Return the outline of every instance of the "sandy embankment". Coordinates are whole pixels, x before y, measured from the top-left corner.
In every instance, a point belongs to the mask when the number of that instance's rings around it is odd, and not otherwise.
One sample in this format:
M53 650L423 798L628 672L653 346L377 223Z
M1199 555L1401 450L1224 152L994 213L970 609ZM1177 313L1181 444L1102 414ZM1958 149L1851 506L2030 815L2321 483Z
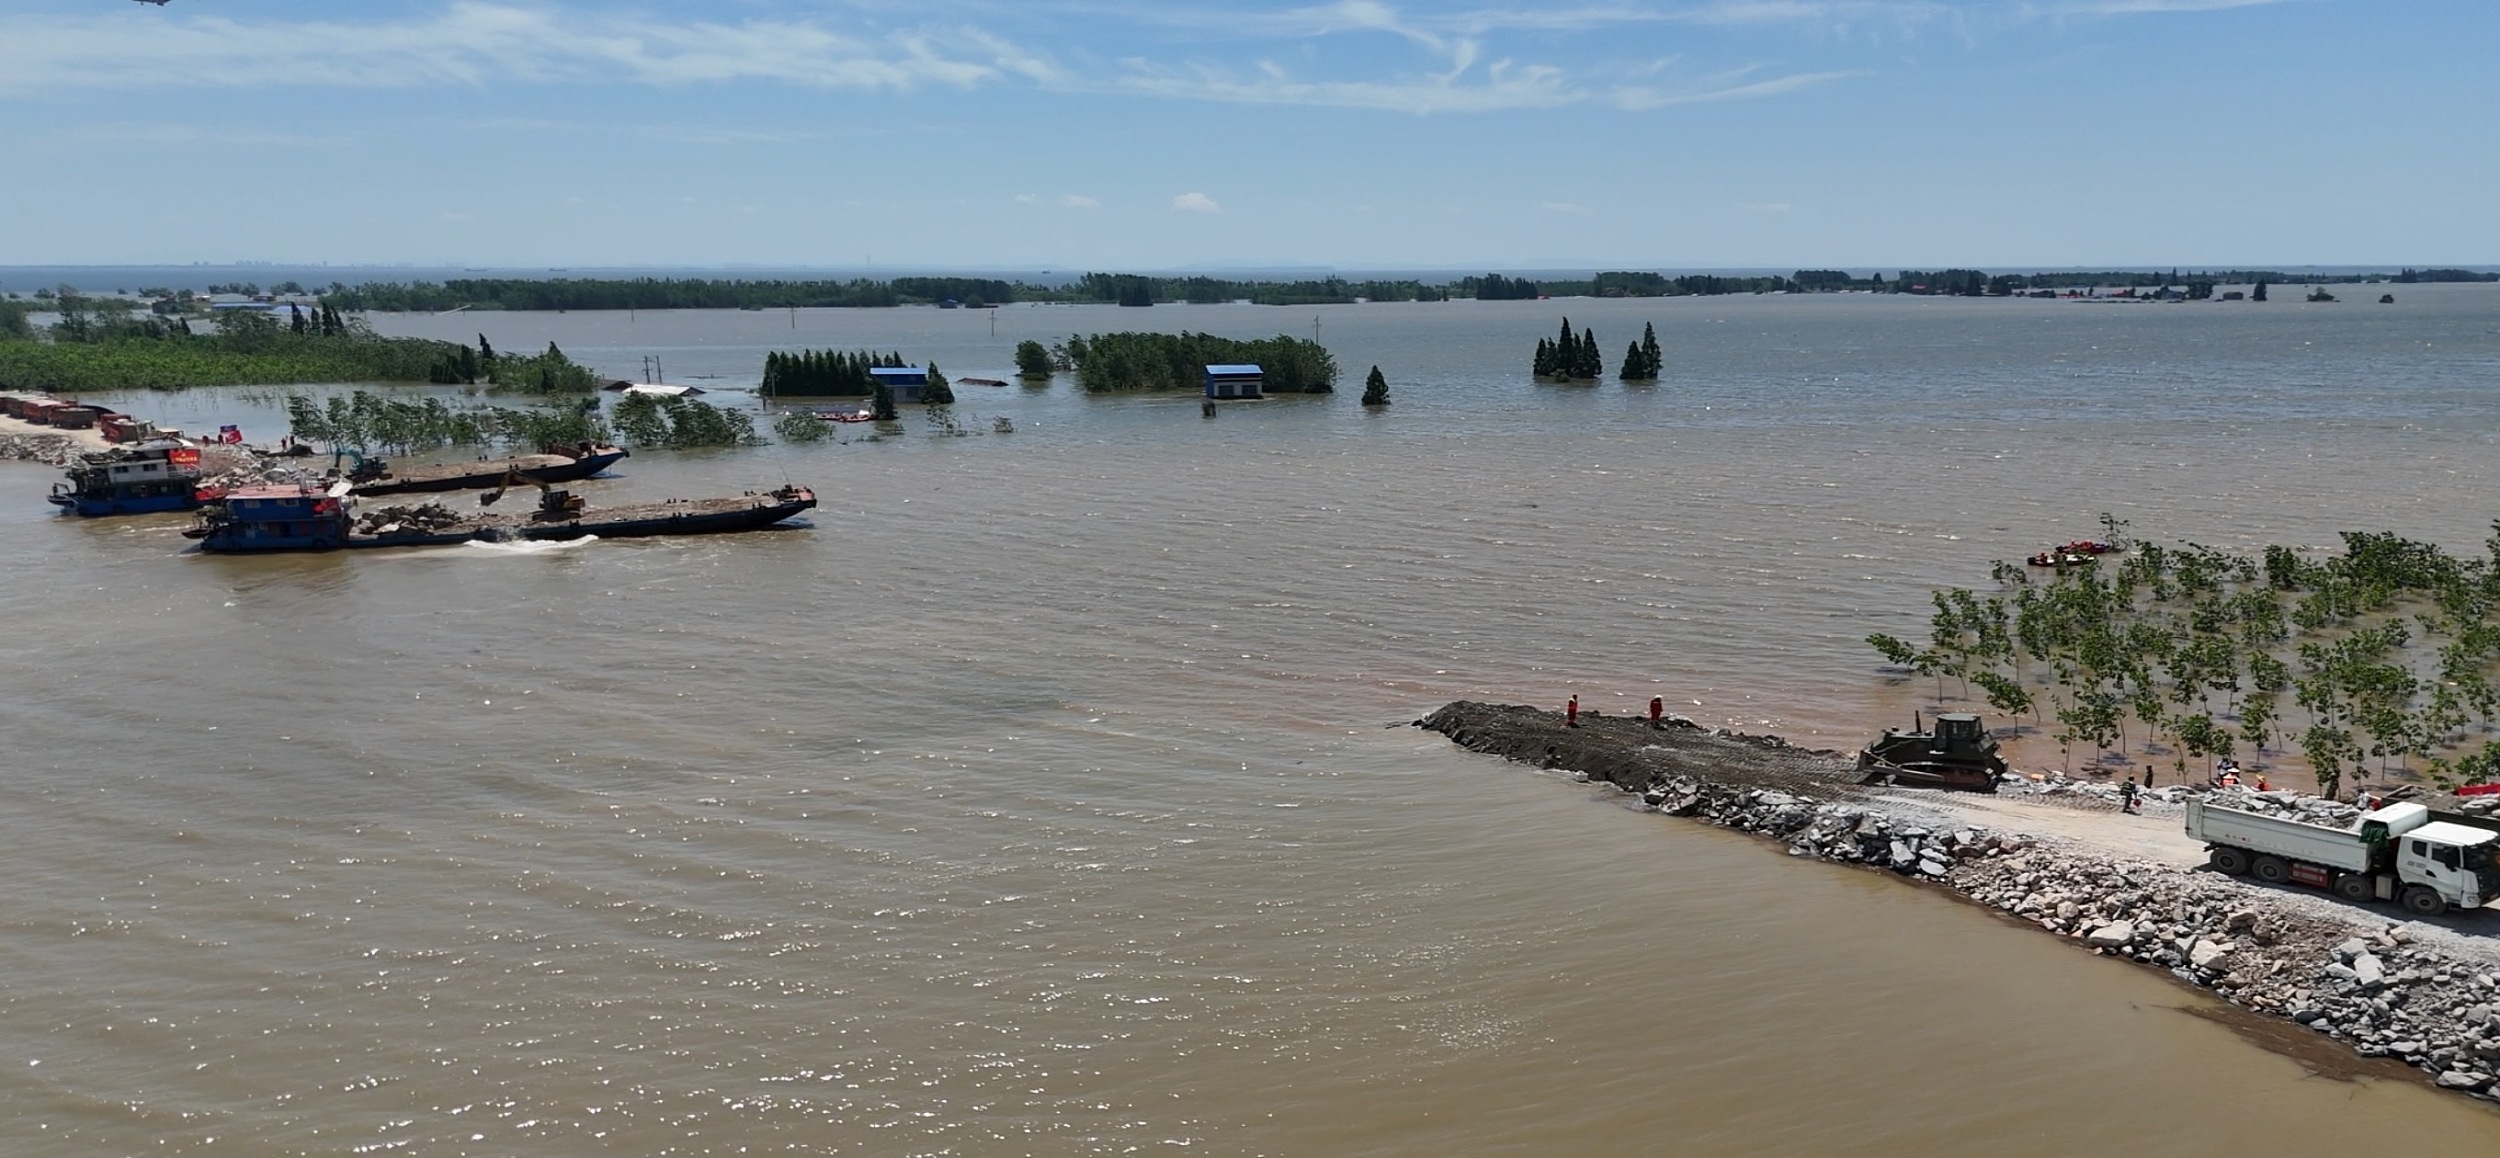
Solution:
M2180 831L2180 789L2164 789L2141 816L2125 816L2096 791L1994 796L1859 786L1852 760L1836 752L1794 749L1778 739L1708 731L1681 719L1654 730L1644 720L1584 715L1578 728L1535 708L1460 702L1415 722L1467 748L1621 788L1660 813L1691 817L1782 841L1791 855L1880 869L1936 886L2104 955L2132 959L2239 1006L2325 1035L2272 1042L2322 1070L2353 1056L2401 1060L2441 1087L2500 1101L2500 907L2417 920L2392 907L2354 906L2313 890L2261 885L2204 869L2205 850ZM2329 1047L2324 1053L2296 1048L2302 1040ZM2262 803L2243 791L2234 802Z
M0 414L0 457L48 462L57 465L65 464L72 454L106 449L110 445L98 430L64 430L32 423Z
M31 461L66 467L79 455L108 450L114 446L96 429L66 430L33 423L0 414L0 460ZM214 481L255 481L267 471L261 467L259 454L241 446L204 443L191 439L202 451L201 465L204 478Z

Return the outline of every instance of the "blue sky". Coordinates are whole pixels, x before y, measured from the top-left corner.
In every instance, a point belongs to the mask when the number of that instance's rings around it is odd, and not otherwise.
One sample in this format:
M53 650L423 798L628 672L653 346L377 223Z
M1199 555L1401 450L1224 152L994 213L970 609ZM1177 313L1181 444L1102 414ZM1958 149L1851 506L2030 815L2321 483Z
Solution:
M0 264L264 260L538 266L753 264L1058 270L1322 265L1340 268L1638 268L2500 263L2500 2L2469 0L1589 0L1314 4L732 0L687 4L517 0L170 0L10 0L0 18Z

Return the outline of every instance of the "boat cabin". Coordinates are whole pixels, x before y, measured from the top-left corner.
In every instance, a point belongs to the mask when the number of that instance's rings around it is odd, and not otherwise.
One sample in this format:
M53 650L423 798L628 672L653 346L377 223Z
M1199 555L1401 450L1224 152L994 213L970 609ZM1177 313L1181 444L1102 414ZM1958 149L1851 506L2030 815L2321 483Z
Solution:
M218 551L253 551L321 549L345 546L350 523L349 504L344 494L333 494L317 484L247 486L228 493L210 518L203 539L203 548Z
M1258 399L1263 397L1263 367L1253 364L1209 364L1204 366L1205 397L1212 399Z

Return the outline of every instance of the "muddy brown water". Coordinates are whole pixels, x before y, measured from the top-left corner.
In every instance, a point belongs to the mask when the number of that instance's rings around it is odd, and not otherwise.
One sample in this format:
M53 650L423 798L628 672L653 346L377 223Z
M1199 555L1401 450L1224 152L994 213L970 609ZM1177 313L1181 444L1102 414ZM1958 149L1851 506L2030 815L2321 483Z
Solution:
M1190 399L1089 399L1067 388L966 388L966 413L1013 416L1017 432L633 458L593 502L812 484L825 502L803 529L735 538L253 559L183 555L178 519L76 521L47 513L42 468L0 463L0 614L6 615L9 891L0 946L0 1146L10 1153L1291 1154L2306 1152L2408 1141L2470 1151L2500 1142L2500 1115L2404 1081L2327 1079L2200 1016L2180 989L1879 876L1793 862L1754 841L1604 805L1615 797L1395 727L1453 699L1582 703L1629 715L1657 694L1692 718L1842 748L1920 701L1876 672L1863 634L1919 632L1928 589L2121 513L2139 534L2237 546L2375 526L2470 548L2486 533L2500 395L2493 287L2404 287L2397 306L2145 307L1856 299L1484 304L1321 310L1322 334L1354 376L1381 362L1396 404L1367 417L1345 396L1229 407L1210 422ZM1007 376L1014 339L1137 326L1309 334L1309 310L1007 310L933 311L590 315L384 320L628 369L656 349L674 376L733 388L772 346L903 349L960 374ZM1532 388L1513 364L1566 313L1614 342L1657 320L1671 370L1659 388ZM148 417L267 430L274 396L228 391L129 400Z

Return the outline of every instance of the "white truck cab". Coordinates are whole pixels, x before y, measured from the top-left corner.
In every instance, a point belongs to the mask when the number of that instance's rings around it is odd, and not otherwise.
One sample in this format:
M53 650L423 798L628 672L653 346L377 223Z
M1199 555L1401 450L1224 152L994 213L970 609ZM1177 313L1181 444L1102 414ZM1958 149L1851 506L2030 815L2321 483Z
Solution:
M2500 868L2495 867L2495 846L2500 846L2500 834L2444 821L2431 821L2401 833L2397 855L2398 875L2405 881L2427 884L2438 890L2451 904L2464 909L2476 909L2500 892Z

